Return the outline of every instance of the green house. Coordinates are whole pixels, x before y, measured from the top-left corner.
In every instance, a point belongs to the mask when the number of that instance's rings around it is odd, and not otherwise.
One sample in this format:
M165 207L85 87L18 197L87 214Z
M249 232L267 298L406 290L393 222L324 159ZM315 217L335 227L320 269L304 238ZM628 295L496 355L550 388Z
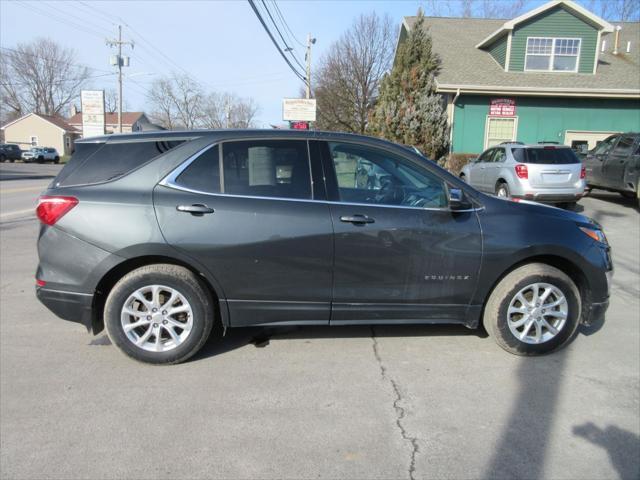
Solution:
M446 101L451 133L451 151L458 153L479 153L489 146L506 141L521 141L527 143L547 141L570 145L579 150L590 149L613 132L640 131L640 22L610 24L574 2L557 0L549 2L517 18L510 20L426 17L425 24L432 38L434 50L442 60L441 70L436 78L438 91ZM415 17L405 17L401 28L398 44L402 43L415 23Z

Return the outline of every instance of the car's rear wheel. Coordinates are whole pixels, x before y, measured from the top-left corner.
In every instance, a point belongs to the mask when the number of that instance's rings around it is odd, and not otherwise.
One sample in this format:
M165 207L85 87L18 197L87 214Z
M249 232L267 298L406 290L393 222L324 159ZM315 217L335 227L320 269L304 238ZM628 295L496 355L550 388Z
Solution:
M578 326L581 314L581 300L580 293L574 282L562 271L549 265L536 263L522 266L506 275L494 289L486 305L483 320L486 329L500 347L509 352L518 355L540 355L559 349L573 339Z
M37 163L44 163L44 157L38 157L37 159Z
M124 276L113 288L107 298L104 311L104 321L109 338L123 353L139 361L158 364L174 364L184 361L196 353L205 343L212 329L215 311L212 299L200 280L186 268L168 264L156 264L139 268Z
M54 164L58 164L60 160L61 159L57 156L56 156L53 161Z
M506 182L502 181L496 184L496 186L495 190L496 196L503 198L508 198L510 197L510 193L509 188Z

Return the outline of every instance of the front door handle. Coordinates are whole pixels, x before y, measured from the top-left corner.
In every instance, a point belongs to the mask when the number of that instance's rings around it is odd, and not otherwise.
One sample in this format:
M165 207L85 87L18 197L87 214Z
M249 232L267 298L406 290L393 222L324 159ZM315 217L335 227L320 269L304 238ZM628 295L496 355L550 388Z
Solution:
M211 208L204 204L195 204L191 205L179 205L175 208L179 211L189 213L196 216L201 216L205 214L209 214L214 213L214 209Z
M357 215L345 216L341 216L340 219L343 222L357 224L365 224L374 223L375 221L374 219L365 215L355 214Z

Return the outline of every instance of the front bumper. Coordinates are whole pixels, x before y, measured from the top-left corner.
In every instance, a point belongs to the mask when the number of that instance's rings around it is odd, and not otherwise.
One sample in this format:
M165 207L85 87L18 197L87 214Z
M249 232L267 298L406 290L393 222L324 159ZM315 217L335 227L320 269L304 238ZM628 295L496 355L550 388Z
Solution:
M36 296L48 309L61 319L82 324L86 327L88 331L92 331L92 314L93 294L88 294L47 289L46 287L36 287Z

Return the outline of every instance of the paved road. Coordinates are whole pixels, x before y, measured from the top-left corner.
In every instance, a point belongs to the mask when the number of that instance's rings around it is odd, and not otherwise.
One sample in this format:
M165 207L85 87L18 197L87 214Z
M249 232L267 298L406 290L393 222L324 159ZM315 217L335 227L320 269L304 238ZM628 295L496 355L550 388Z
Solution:
M490 339L458 327L362 327L234 330L219 344L210 343L193 361L175 367L154 367L127 360L102 335L92 339L80 326L58 320L35 300L33 293L37 220L18 217L0 221L0 478L375 478L386 479L455 478L638 478L640 471L640 216L632 205L614 195L605 194L583 200L585 213L598 219L605 227L614 249L615 268L612 303L604 329L592 335L580 335L568 349L548 357L523 359L503 353ZM22 194L8 188L32 188L25 181L0 182L6 196Z

